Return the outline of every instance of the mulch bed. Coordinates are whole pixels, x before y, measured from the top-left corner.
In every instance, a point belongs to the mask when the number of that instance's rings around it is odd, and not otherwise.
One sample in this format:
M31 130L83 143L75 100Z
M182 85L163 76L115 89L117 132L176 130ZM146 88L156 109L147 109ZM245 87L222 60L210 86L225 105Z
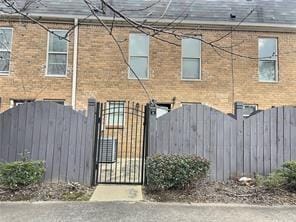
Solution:
M244 185L240 183L235 181L231 181L223 183L221 182L217 182L201 181L194 186L185 190L152 191L146 190L145 193L146 199L151 201L166 202L178 202L201 203L230 203L247 204L270 205L296 205L296 193L290 192L286 190L282 189L278 189L270 190L263 187L259 187L254 185Z
M29 186L16 190L12 190L0 187L0 201L50 201L48 200L55 201L59 200L66 201L88 201L94 190L94 188L83 186L76 183L62 184L47 184L37 184Z

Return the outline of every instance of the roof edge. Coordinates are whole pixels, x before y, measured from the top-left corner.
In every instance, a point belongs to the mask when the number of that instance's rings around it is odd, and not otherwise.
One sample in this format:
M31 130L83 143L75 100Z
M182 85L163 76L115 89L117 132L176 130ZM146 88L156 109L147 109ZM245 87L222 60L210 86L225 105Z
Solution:
M296 25L290 24L261 23L242 22L236 30L257 31L271 31L292 32L296 32ZM40 14L31 13L29 16L40 19L39 21L63 22L68 23L73 23L75 19L84 20L81 24L94 23L97 19L93 16L91 16L86 19L85 20L86 16L80 15L71 15L49 14ZM176 27L187 27L198 26L198 25L210 28L229 27L237 26L239 23L239 21L235 22L236 21L216 21L194 20L185 20L179 24L175 24ZM163 19L159 21L158 19L149 19L135 18L134 20L138 22L142 22L145 20L146 24L153 23L157 22L159 26L170 23L175 20L171 19ZM18 18L23 16L16 14L8 14L0 13L0 20L4 20L10 18ZM101 16L102 20L108 22L112 22L114 17L105 17ZM115 18L115 21L118 23L124 24L125 20L121 18Z

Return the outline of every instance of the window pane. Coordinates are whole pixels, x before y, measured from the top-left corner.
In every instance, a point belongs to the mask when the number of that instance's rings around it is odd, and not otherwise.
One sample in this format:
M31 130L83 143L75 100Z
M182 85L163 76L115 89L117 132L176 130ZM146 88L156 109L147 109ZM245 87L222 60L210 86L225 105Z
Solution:
M130 65L133 70L137 76L141 79L142 78L148 78L148 58L146 57L131 57L130 60ZM131 69L129 72L130 79L131 78L136 78L136 77L132 71Z
M108 125L121 126L123 126L124 122L124 102L109 102L109 108L108 113L110 114L106 117L108 118L107 121Z
M259 58L261 58L265 60L270 60L268 59L276 60L277 50L276 44L277 40L278 39L272 38L262 38L260 39L259 40Z
M200 58L200 40L187 38L188 39L182 39L182 56L188 58Z
M66 64L49 64L48 67L48 74L51 75L65 75L66 73Z
M67 55L63 54L49 54L48 59L48 75L66 75L67 63Z
M10 56L10 52L0 52L0 72L9 72Z
M54 35L50 33L49 42L49 52L67 52L67 41L65 39L61 39L57 36ZM57 35L61 36L65 36L66 32L64 31L54 31Z
M0 29L0 49L2 50L6 50L10 51L11 50L12 34L12 29Z
M259 64L259 73L260 71L259 79L263 81L276 81L276 61L260 61Z
M130 34L129 48L130 52L130 56L147 56L148 58L149 48L149 38L147 35L141 34Z
M54 54L50 53L48 58L49 64L57 63L59 64L63 63L61 64L66 64L67 56L66 54Z
M182 69L183 67L182 74L182 78L185 79L200 79L200 60L198 59L192 59L184 58L183 60Z

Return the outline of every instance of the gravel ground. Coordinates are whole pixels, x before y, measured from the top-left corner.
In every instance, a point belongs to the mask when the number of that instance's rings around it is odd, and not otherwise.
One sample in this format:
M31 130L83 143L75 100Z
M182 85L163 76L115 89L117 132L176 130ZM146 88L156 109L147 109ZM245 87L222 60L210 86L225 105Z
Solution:
M202 181L197 184L193 187L189 189L184 190L154 191L145 191L146 200L147 199L151 201L166 202L178 202L201 203L233 203L246 204L269 205L296 205L296 193L290 192L286 190L282 189L269 190L263 187L259 187L254 185L243 185L238 182L234 181L230 181L225 183L217 182Z
M91 188L74 183L70 183L68 184L37 184L22 188L18 190L13 190L2 188L0 186L0 201L46 201L52 200L75 201L88 201L93 192L95 188Z

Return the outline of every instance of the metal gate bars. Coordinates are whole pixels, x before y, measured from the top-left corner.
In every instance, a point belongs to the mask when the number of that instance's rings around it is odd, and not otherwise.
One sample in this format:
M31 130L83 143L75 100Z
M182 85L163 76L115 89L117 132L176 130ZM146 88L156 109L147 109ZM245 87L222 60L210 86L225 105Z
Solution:
M95 182L103 184L143 184L145 152L145 129L144 125L145 119L145 106L133 102L117 101L109 101L105 103L98 104L98 108L96 130L97 139L96 144L97 151L96 155Z

